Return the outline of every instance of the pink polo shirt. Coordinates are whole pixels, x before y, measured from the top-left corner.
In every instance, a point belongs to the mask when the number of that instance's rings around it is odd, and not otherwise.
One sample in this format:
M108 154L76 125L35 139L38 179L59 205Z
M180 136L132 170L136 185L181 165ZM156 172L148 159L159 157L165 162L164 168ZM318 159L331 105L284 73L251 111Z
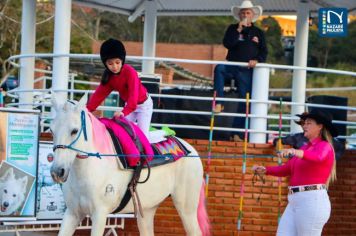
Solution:
M323 140L318 137L307 144L299 148L304 151L304 155L302 159L294 156L287 162L281 166L266 167L266 174L275 176L282 177L290 176L290 186L310 185L317 184L325 184L331 172L333 166L333 162L335 161L333 148L328 142Z
M122 111L125 116L136 110L138 104L143 103L147 98L147 92L146 88L142 85L141 81L138 77L138 75L134 68L130 65L124 64L119 74L117 75L111 75L111 76L107 84L104 85L100 84L94 93L90 98L87 104L87 109L91 112L95 110L111 92L115 90L119 93L121 99L126 102L126 104Z

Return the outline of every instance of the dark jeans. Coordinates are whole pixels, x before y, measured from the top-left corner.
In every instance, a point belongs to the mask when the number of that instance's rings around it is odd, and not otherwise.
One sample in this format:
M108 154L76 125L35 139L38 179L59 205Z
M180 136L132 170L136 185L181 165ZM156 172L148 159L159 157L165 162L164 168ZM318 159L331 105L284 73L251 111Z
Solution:
M237 88L238 98L246 98L246 94L249 93L251 98L252 84L252 80L253 70L246 67L227 65L217 64L214 70L214 88L217 93L217 97L224 97L224 87L225 81L230 82L235 79L235 84ZM235 117L233 123L233 128L245 128L245 117ZM237 113L246 114L246 102L240 102L237 109ZM243 133L239 132L235 132L232 134L238 134L243 139ZM216 103L222 104L222 101Z

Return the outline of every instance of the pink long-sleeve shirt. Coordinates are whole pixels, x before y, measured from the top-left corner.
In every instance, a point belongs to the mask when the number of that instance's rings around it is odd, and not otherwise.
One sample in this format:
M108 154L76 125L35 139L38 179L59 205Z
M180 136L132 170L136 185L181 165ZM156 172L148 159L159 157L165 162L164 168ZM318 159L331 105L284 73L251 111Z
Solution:
M330 174L335 160L334 156L334 152L331 145L327 141L317 138L307 144L299 148L305 152L302 159L295 156L291 158L288 162L281 166L266 167L266 174L281 177L290 176L290 186L310 185L317 184L325 184Z
M122 111L125 116L136 110L138 104L143 103L147 98L147 92L146 88L142 85L141 81L138 77L138 75L134 68L130 65L124 64L119 74L110 75L111 77L108 82L108 83L104 85L100 84L96 90L90 98L87 104L87 108L90 112L94 111L113 90L118 91L121 99L126 102L126 104Z

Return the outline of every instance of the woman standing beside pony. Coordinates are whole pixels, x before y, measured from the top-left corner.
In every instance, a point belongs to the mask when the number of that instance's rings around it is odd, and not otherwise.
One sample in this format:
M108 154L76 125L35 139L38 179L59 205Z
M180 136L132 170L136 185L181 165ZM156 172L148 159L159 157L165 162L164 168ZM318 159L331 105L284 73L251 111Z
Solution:
M130 121L137 122L137 124L146 136L151 142L164 139L164 136L175 135L175 132L167 127L162 128L164 129L149 132L150 123L153 111L153 102L146 89L142 84L135 69L132 66L125 64L126 52L125 48L122 42L118 40L110 38L101 45L100 52L100 56L103 63L106 68L102 76L101 82L99 86L91 97L87 105L88 110L91 112L95 110L110 93L114 90L118 92L120 97L125 103L123 110L115 112L114 117L117 118L124 117Z
M317 236L321 235L323 227L330 217L331 207L327 189L330 182L336 180L336 166L335 155L332 144L332 136L337 136L337 132L332 123L331 115L320 110L313 110L312 112L301 115L301 119L306 120L303 126L304 136L310 141L299 149L286 149L277 154L281 157L287 157L292 156L292 158L282 166L265 167L261 166L254 166L253 169L257 175L262 175L266 174L281 177L290 176L288 204L283 214L278 226L277 235L284 236L293 236L302 235Z

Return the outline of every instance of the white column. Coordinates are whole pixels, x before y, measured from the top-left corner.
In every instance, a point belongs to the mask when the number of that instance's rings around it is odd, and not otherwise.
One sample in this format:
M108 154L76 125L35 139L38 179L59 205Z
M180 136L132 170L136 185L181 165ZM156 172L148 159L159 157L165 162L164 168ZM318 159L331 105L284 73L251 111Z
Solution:
M308 36L309 26L309 6L307 1L300 0L298 4L297 17L297 24L295 44L294 53L294 66L299 66L306 67L307 65ZM292 91L292 102L305 103L306 94L306 70L294 70L293 74ZM293 105L291 111L291 115L299 114L304 112L304 106L297 106ZM301 132L301 127L293 122L291 120L291 132Z
M250 138L249 143L266 143L266 133L264 133L267 129L267 118L265 118L268 114L268 103L251 103L251 110L250 115L262 116L260 117L250 118L251 123L249 128L258 132L250 132ZM253 77L252 91L252 95L251 99L255 100L264 101L268 101L269 95L269 78L270 72L269 68L258 66L254 68Z
M149 1L145 1L145 10L144 27L143 48L143 56L154 57L155 55L156 43L156 39L157 17L157 6L155 1L153 0L147 0ZM142 70L143 74L154 74L154 61L150 61L144 60L142 64Z
M21 54L35 54L36 27L36 0L23 0L22 3L21 41ZM26 90L34 88L34 76L35 58L20 58L20 83L19 88ZM33 103L33 93L28 92L24 92L19 94L19 103ZM22 105L19 107L24 108L32 109L32 105Z
M55 14L54 37L54 54L70 54L70 42L71 20L71 8L72 0L56 0L55 5ZM53 62L53 67L52 90L64 90L68 89L69 73L69 57L54 57ZM67 98L67 92L62 92L57 95L64 102Z

